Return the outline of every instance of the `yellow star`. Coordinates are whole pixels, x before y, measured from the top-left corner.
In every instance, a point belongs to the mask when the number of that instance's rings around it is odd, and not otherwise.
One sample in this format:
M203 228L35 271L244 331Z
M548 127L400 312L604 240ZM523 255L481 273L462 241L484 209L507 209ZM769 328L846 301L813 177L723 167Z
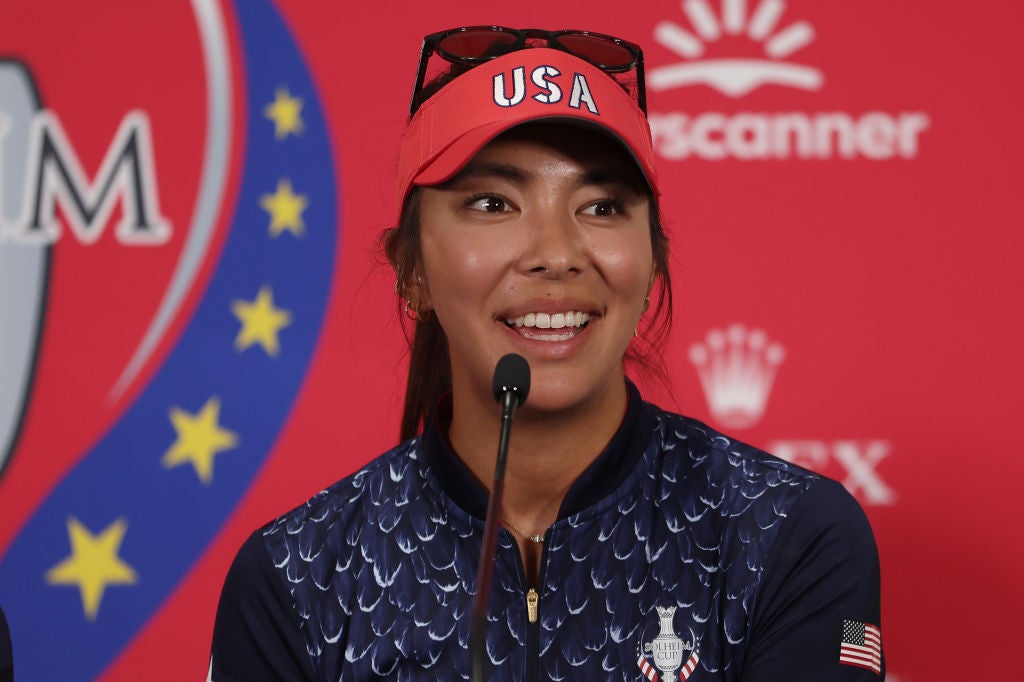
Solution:
M283 139L290 133L297 135L303 131L303 122L301 118L301 111L303 104L302 98L292 98L286 88L278 88L275 93L275 101L264 108L264 115L275 123L275 138L279 140Z
M98 535L94 535L74 517L69 517L67 525L72 555L47 571L45 578L47 583L53 585L78 585L87 620L95 621L104 591L108 585L128 585L137 583L137 575L134 569L119 558L118 553L128 525L123 518L119 518Z
M238 442L237 434L229 430L221 428L218 423L220 406L220 400L215 396L209 399L198 414L192 415L176 407L171 408L169 417L177 433L177 440L163 456L162 463L165 468L171 468L187 462L192 462L201 481L207 485L212 481L214 456L224 450L236 447Z
M269 228L271 236L275 237L279 235L286 229L290 231L297 236L301 236L305 226L301 216L308 204L307 196L294 194L289 179L280 179L274 194L263 194L260 198L260 206L269 213L271 220Z
M276 357L279 351L278 332L291 323L291 315L289 311L274 307L272 290L269 285L263 285L253 303L238 299L232 303L232 311L242 325L234 344L235 350L242 351L256 343L260 344L269 356Z

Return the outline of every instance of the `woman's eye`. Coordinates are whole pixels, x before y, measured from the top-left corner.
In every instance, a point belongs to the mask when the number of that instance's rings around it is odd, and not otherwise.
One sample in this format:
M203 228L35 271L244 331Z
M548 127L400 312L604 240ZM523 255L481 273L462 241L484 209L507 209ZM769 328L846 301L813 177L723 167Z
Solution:
M500 197L492 195L486 195L484 196L475 196L470 198L467 202L467 206L474 210L491 213L497 213L505 211L509 209L508 203Z
M584 208L583 211L586 214L601 217L610 217L624 213L624 207L621 202L611 199L605 199L593 203Z

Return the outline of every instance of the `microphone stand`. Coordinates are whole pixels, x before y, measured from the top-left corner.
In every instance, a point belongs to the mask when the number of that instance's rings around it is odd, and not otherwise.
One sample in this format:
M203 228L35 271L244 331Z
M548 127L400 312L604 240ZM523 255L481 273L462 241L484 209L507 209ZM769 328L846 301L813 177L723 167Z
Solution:
M486 655L487 612L493 577L500 512L513 410L519 405L519 398L513 390L506 390L501 398L502 408L501 427L494 476L486 516L481 553L476 582L477 590L474 597L471 615L470 642L472 669L471 678L472 682L484 682L484 662Z

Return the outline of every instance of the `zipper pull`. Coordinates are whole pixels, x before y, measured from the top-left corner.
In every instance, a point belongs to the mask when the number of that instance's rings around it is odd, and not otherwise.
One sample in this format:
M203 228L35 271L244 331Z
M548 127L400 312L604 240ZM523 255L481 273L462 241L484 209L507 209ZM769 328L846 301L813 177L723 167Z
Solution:
M528 622L532 624L537 622L538 618L538 608L539 596L537 592L534 588L530 588L527 593L526 597L526 601L528 613Z

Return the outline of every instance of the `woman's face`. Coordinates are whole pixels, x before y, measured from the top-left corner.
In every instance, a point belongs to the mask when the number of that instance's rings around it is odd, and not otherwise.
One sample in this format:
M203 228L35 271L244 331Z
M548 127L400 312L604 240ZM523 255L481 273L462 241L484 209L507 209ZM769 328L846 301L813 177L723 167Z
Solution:
M455 396L492 401L492 375L498 359L511 351L526 357L532 369L532 383L526 409L551 412L595 405L617 381L621 390L622 358L646 305L654 274L648 201L642 179L626 152L601 133L563 125L534 125L515 129L491 141L454 179L441 186L422 188L420 211L422 257L418 295L422 310L433 310L447 335Z

